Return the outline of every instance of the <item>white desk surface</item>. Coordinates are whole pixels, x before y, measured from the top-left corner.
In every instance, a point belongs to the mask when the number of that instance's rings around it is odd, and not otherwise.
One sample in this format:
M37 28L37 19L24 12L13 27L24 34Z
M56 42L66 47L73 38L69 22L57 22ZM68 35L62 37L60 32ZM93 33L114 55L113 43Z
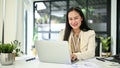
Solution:
M120 68L120 64L112 62L106 61L105 62L97 60L95 58L87 59L89 60L80 61L74 64L69 65L67 64L63 64L49 63L39 62L39 60L37 59L29 61L24 61L29 57L25 58L25 57L20 58L20 57L16 59L13 65L4 66L0 64L0 68Z

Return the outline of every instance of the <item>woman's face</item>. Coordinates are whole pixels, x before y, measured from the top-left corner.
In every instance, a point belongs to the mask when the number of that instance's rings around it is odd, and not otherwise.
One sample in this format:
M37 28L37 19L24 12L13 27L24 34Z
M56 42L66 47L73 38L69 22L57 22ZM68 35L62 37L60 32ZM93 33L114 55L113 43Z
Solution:
M81 21L83 20L81 16L80 17L79 13L74 10L68 13L68 19L70 26L74 29L79 29L79 28L81 25Z

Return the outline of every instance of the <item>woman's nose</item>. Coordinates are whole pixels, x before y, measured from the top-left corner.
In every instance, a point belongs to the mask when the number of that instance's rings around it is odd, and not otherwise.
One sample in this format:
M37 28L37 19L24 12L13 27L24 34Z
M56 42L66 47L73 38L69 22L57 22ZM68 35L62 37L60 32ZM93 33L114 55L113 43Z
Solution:
M74 18L72 21L72 23L75 23L76 22Z

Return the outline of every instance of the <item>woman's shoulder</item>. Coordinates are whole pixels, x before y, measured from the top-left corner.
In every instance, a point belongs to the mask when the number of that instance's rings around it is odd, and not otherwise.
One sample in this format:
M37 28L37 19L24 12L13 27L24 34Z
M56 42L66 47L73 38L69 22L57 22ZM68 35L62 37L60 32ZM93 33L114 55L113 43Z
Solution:
M95 33L95 31L93 30L88 30L89 33Z
M59 33L64 33L65 31L65 29L61 29Z
M63 40L64 36L64 33L65 29L61 29L59 33L59 40Z
M83 33L91 35L89 34L95 34L95 31L93 30L89 30L87 31L82 31Z

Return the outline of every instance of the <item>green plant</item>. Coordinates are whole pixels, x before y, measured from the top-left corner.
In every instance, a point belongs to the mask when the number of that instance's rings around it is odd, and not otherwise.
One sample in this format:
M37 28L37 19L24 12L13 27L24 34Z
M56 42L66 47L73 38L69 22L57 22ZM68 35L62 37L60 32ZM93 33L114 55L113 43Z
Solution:
M0 44L0 53L12 53L15 48L15 45L11 44L7 43L9 44Z
M20 54L23 54L23 50L22 52L20 48L21 46L21 42L17 41L19 40L15 40L10 43L16 46L15 47L14 51L16 56L20 56Z
M12 43L0 44L0 53L15 53L15 56L19 56L20 54L24 54L23 53L20 49L21 43L17 40L13 40L15 41L10 42Z
M101 36L99 37L102 44L103 49L107 51L109 50L111 41L111 37L109 36L104 38L104 37Z

